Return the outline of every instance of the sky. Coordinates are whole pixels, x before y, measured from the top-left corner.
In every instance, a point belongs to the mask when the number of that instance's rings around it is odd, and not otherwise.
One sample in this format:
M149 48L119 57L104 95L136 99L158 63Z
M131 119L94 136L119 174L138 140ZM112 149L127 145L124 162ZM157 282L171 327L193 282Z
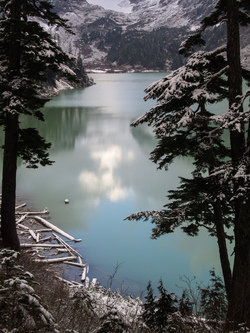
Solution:
M110 9L119 11L126 12L126 13L131 12L131 8L133 7L123 6L122 6L118 4L125 3L129 3L129 1L119 0L86 0L89 2L87 3L98 5L103 7L106 9Z

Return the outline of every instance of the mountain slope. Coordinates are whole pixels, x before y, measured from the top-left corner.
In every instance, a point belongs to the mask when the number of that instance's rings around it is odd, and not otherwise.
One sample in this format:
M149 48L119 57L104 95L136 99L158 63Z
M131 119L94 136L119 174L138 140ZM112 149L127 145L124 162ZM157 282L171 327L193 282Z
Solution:
M148 29L158 27L166 26L171 27L181 27L185 26L191 29L197 26L203 17L207 15L213 10L216 0L148 0L129 0L133 4L134 2L133 13L134 17L136 21L141 22Z
M106 10L102 7L90 4L85 0L74 0L68 1L52 0L56 10L60 15L68 20L76 35L70 35L60 30L52 29L51 33L58 41L65 50L82 59L83 64L87 69L118 70L172 70L183 64L183 58L178 55L178 49L180 44L192 30L198 27L201 19L212 11L218 0L121 0L120 6L132 6L132 12L129 14L123 11L119 12L111 10ZM225 31L222 27L216 34L212 31L207 35L208 43L208 48L216 47L224 42ZM249 28L244 34L244 45L245 51L250 43Z

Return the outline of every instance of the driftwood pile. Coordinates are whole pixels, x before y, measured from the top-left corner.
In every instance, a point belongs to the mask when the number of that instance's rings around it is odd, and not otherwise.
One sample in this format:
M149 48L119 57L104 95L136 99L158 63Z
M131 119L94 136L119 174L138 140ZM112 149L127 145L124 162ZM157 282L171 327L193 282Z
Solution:
M57 264L61 263L77 267L81 269L81 280L82 284L86 280L86 276L89 268L87 264L83 263L83 256L71 246L67 242L81 242L81 239L76 239L51 223L43 216L49 214L48 208L38 212L26 211L22 210L26 205L26 203L16 206L16 224L17 230L21 243L21 248L31 252L34 257L34 261L37 262L52 264Z

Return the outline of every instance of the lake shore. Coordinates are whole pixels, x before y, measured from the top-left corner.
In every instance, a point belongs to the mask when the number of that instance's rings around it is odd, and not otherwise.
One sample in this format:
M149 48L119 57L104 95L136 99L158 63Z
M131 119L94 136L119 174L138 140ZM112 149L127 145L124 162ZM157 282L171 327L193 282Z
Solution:
M87 276L88 266L84 264L82 255L74 249L74 243L80 241L69 235L62 230L55 226L51 220L50 214L47 208L41 211L37 211L32 208L32 203L30 202L26 203L19 198L17 200L16 211L17 231L21 246L21 251L29 254L34 262L41 263L53 264L57 266L57 270L61 272L61 276L74 283L85 283ZM73 242L73 246L69 244Z

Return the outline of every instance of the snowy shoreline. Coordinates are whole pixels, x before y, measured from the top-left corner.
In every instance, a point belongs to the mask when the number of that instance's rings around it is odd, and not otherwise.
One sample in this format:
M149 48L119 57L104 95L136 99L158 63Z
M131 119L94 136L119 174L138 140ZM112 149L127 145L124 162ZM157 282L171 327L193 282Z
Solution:
M49 212L46 208L42 211L35 212L31 210L29 202L29 207L21 203L19 198L16 210L18 236L21 244L21 251L25 251L31 258L34 262L48 265L52 264L56 265L60 265L58 270L62 272L61 276L55 275L55 278L63 282L71 290L72 295L82 290L87 293L94 304L98 305L95 310L96 314L100 317L109 314L111 308L118 313L120 317L125 319L127 325L132 325L136 318L140 317L143 307L142 299L129 296L124 297L118 289L114 292L100 285L94 277L91 282L87 275L89 265L82 263L83 257L71 246L57 235L57 232L70 241L77 242L81 240L77 240L49 222ZM82 270L81 278L81 282L63 278L65 272L70 265L75 272ZM41 223L43 219L39 216L46 216L46 223L41 230ZM43 233L43 238L38 237L39 233ZM80 262L75 262L74 255ZM51 259L52 255L54 259Z
M160 70L140 70L118 69L115 70L111 69L86 69L86 72L89 74L115 74L120 73L118 74L125 73L159 73L164 72L166 71Z

